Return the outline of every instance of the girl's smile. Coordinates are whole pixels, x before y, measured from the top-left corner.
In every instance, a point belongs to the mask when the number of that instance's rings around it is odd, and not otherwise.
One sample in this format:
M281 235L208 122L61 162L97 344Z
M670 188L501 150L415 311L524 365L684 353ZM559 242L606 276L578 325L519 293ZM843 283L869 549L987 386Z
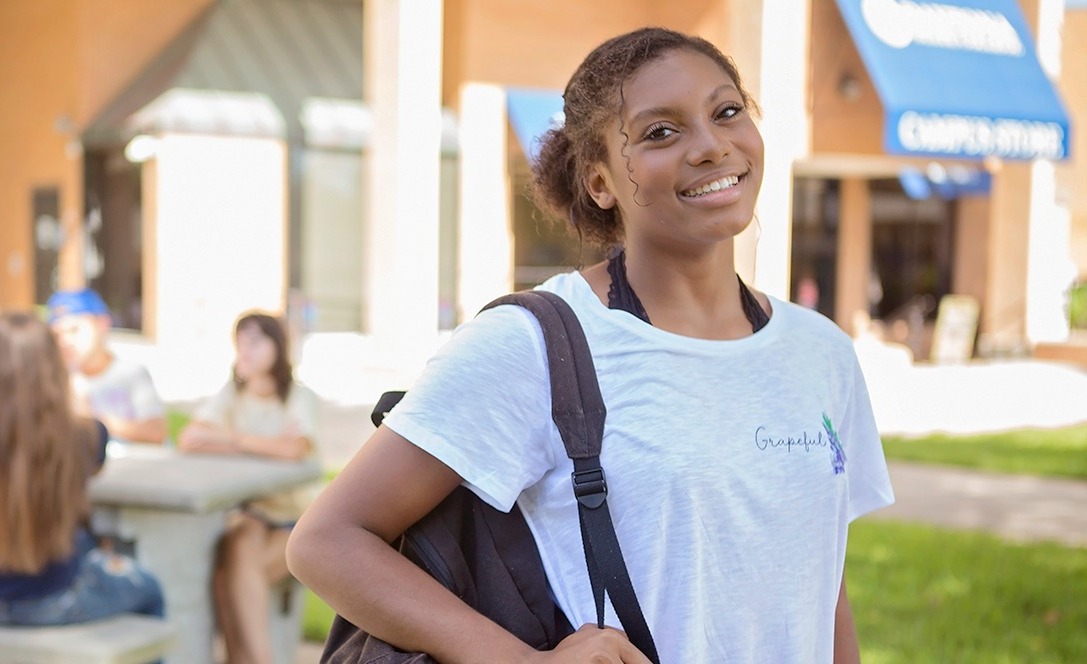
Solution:
M713 180L705 184L699 185L679 192L680 197L694 204L716 207L733 204L741 199L747 180L741 175L727 175Z

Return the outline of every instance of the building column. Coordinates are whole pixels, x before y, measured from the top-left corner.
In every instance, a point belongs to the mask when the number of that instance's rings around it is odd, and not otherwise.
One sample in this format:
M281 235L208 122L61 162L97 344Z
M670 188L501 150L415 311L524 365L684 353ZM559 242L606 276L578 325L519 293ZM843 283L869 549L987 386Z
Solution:
M984 354L1020 354L1038 342L1060 342L1068 339L1069 329L1064 309L1064 296L1077 274L1069 250L1070 218L1068 209L1057 202L1054 167L1050 161L1005 162L994 172L987 261L988 267L987 292L982 306L980 347Z
M494 297L513 288L514 244L511 220L511 206L507 167L508 162L506 92L498 86L472 83L464 85L460 95L459 217L460 221L457 300L459 322L469 318Z
M859 314L867 315L869 310L868 289L871 271L872 241L871 198L867 179L846 178L841 181L839 224L837 248L835 300L835 319L839 326L854 337L865 331L853 328Z
M954 230L951 292L955 294L973 297L980 305L984 300L986 291L987 257L987 247L989 243L989 222L991 206L989 196L965 196L957 199Z
M988 252L988 289L982 306L979 345L983 354L1021 354L1037 342L1058 342L1068 339L1068 326L1064 311L1064 294L1076 276L1070 252L1070 216L1067 206L1057 201L1057 190L1053 164L1045 161L1029 162L1002 162L994 169ZM1064 12L1064 0L1019 0L1027 22L1033 29L1039 63L1050 78L1057 81L1060 74L1060 36Z
M1031 167L1030 210L1026 273L1027 296L1026 307L1026 341L1029 346L1042 342L1062 342L1068 340L1070 329L1065 310L1066 292L1078 275L1071 253L1071 214L1067 204L1058 203L1055 165L1048 161L1037 161ZM1065 0L1032 0L1023 4L1024 11L1034 11L1037 55L1043 69L1054 81L1059 80L1061 72L1061 37L1065 12Z
M985 355L1015 353L1022 352L1025 338L1025 320L1027 293L1027 248L1029 244L1030 213L1031 163L1003 162L993 171L989 225L987 263L988 269L986 294L981 306L980 319L979 351Z
M1065 312L1065 300L1067 292L1078 274L1070 253L1071 215L1067 207L1056 201L1056 176L1053 162L1040 160L1031 165L1030 209L1026 266L1026 342L1031 346L1041 342L1055 343L1067 341L1070 333L1069 323Z
M440 189L442 25L442 0L369 0L364 3L365 98L373 113L374 126L368 182L368 227L365 292L364 326L374 342L375 356L401 369L423 361L433 349L437 339L439 296L438 288Z
M739 274L759 289L783 299L790 298L790 282L792 210L792 168L795 161L808 153L810 126L807 112L810 3L791 0L761 0L757 2L731 3L729 48L740 69L745 85L759 102L763 115L758 122L765 146L764 172L755 221L736 241L736 263Z

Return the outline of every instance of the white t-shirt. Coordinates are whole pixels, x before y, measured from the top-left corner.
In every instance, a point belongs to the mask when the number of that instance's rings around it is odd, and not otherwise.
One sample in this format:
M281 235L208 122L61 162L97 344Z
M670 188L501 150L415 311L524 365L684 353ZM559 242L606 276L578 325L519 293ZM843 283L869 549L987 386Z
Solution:
M608 502L631 578L663 663L714 662L832 662L834 612L844 565L848 522L894 500L865 385L849 338L822 315L771 297L772 318L760 332L739 340L719 341L688 338L655 328L624 312L605 308L579 273L553 277L540 288L556 292L571 304L586 331L608 413L601 459L609 484ZM572 467L550 415L550 396L542 334L532 315L516 306L486 311L459 328L384 423L455 470L480 497L501 510L519 504L535 537L554 594L573 626L596 621L570 478ZM620 626L608 604L608 624Z
M275 396L263 398L240 392L232 381L228 381L217 393L201 403L193 413L194 420L217 425L236 432L266 437L279 436L289 428L294 428L300 436L315 439L317 402L316 395L307 387L297 382L292 384L286 402L281 401Z
M228 381L217 393L201 403L193 413L192 420L219 426L234 432L264 437L276 437L291 429L316 444L318 400L316 394L306 386L296 382L292 384L287 400L283 402L276 397L259 397L239 392L232 381ZM318 486L312 485L250 502L248 506L250 511L258 513L270 522L279 525L293 525L315 496ZM314 446L306 458L311 458L317 453Z
M131 421L140 421L163 416L165 408L154 386L151 376L144 366L115 356L106 369L100 374L90 376L77 372L72 372L71 381L75 397L80 400L86 399L95 417L108 416Z

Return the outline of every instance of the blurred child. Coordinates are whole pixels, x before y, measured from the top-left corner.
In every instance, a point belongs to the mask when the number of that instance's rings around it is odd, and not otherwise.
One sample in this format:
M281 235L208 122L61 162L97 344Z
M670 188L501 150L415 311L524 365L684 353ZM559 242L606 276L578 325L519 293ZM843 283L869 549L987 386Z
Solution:
M97 292L90 289L58 291L48 301L49 322L56 334L71 375L73 403L77 413L101 420L115 438L126 441L162 444L166 436L166 424L163 404L145 367L117 357L108 348L106 343L111 321L108 308Z
M126 612L163 616L163 597L157 581L128 558L95 548L90 535L83 527L87 510L86 487L88 477L99 470L105 458L106 430L100 423L71 414L68 376L56 340L46 324L30 313L0 312L0 534L0 625L53 625L86 621Z
M177 437L182 451L224 454L246 454L299 462L312 456L314 448L316 397L310 390L294 381L289 356L286 330L279 318L255 311L242 316L235 325L236 357L231 380L215 395L197 408L192 420ZM233 518L220 544L213 587L219 624L231 664L271 661L267 616L271 585L287 577L285 550L289 532L307 504L304 491L280 495L250 504Z

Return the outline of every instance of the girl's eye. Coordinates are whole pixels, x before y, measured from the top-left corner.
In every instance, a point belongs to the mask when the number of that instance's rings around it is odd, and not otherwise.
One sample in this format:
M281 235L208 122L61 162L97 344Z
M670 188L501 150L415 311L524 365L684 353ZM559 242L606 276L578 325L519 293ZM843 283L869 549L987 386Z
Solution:
M643 135L643 140L656 141L660 141L670 137L674 132L675 130L663 124L654 124L647 129Z
M740 114L744 110L743 106L736 104L728 104L720 109L717 114L717 119L723 120L730 119Z

